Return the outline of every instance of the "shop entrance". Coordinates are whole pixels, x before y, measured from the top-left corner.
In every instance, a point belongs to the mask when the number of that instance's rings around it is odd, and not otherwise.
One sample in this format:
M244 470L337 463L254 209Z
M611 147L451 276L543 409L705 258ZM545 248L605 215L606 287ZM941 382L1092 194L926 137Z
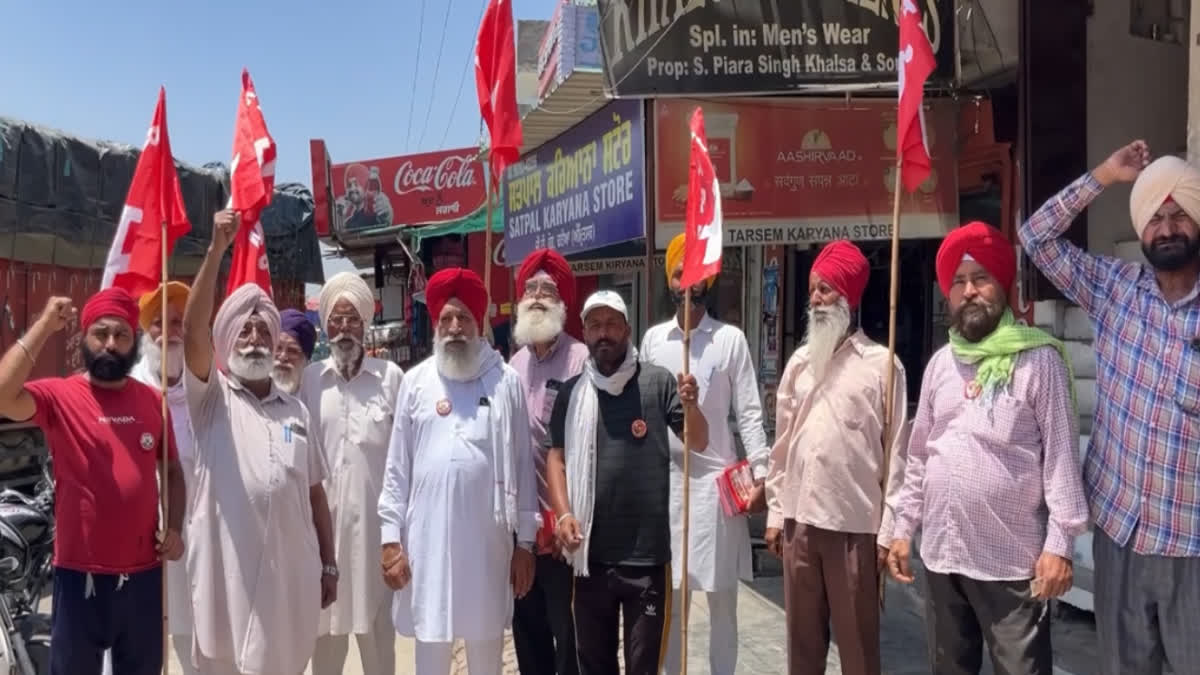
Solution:
M924 367L933 350L945 342L945 334L941 295L936 285L934 270L937 248L940 242L936 240L907 240L900 243L900 267L898 299L896 352L906 370L909 406L909 416L915 412ZM871 274L859 311L859 321L865 335L882 345L887 345L888 335L890 264L890 241L856 242L871 263ZM807 330L808 282L813 261L819 248L793 250L796 292L792 295L794 324L791 334L795 338L793 349L801 343ZM791 355L790 349L784 356L785 360Z

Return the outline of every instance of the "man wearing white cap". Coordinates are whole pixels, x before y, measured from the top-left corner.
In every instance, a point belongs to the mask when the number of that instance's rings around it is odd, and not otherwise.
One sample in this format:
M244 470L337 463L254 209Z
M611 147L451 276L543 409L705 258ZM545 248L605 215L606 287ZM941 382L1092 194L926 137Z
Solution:
M559 541L576 574L573 607L580 675L605 675L618 672L618 624L624 619L624 672L642 674L658 673L662 666L662 643L670 614L671 581L670 468L670 432L681 438L690 450L702 453L709 443L708 425L698 403L695 376L673 375L662 367L638 362L624 300L614 291L597 291L583 306L584 337L590 353L582 374L569 379L560 390L550 420L546 471ZM688 414L687 437L683 439L685 409Z
M1172 672L1192 671L1200 661L1200 641L1196 640L1195 622L1200 610L1200 433L1200 189L1200 171L1177 157L1165 156L1151 163L1147 143L1135 140L1053 197L1020 228L1020 239L1034 264L1070 299L1086 311L1095 327L1098 402L1083 470L1086 493L1094 519L1095 605L1101 672L1110 675L1133 673L1157 675L1169 664ZM1087 253L1063 236L1075 217L1110 184L1133 182L1129 211L1147 263L1129 262Z
M320 635L312 663L314 675L336 675L342 673L351 633L356 636L364 675L391 675L395 669L395 634L390 615L391 596L376 563L381 544L381 521L377 509L394 415L394 405L403 373L397 364L364 355L365 325L374 314L374 294L360 276L345 271L328 279L320 294L319 314L331 347L331 355L305 369L300 396L312 416L312 434L321 441L330 473L325 483L333 523L336 564L339 571L337 602L321 613Z

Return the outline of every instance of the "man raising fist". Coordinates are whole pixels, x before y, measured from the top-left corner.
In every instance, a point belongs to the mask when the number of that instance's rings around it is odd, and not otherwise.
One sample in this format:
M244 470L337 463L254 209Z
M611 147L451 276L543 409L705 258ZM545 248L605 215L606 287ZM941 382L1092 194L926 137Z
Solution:
M48 338L73 322L76 313L69 298L53 297L29 331L6 351L0 363L0 417L33 421L44 431L52 458L57 494L51 668L54 675L100 675L103 651L112 648L114 675L150 675L163 669L161 559L177 560L183 555L182 508L171 508L167 531L159 537L156 467L164 451L168 458L167 484L171 504L185 504L185 485L170 424L164 433L160 392L128 376L137 359L136 327L140 310L132 297L122 289L108 288L89 298L80 317L83 339L81 346L86 372L66 377L25 382Z

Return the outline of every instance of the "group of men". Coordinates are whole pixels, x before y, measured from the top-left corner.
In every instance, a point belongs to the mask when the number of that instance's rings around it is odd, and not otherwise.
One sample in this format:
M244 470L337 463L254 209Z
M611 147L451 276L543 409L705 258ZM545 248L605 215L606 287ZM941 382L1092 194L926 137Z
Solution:
M805 340L788 361L777 390L777 439L767 445L754 366L744 334L704 311L712 280L681 289L682 235L668 247L665 272L677 315L649 330L635 349L628 308L619 294L601 289L579 303L569 263L553 250L534 251L517 270L516 353L507 365L484 338L489 298L481 278L465 268L442 269L428 280L425 299L434 327L433 355L408 372L364 353L365 328L374 313L374 294L355 274L334 275L321 291L319 314L332 354L310 365L317 330L299 311L279 311L258 285L241 286L214 309L218 268L240 222L232 211L215 216L212 242L192 288L176 282L136 300L120 289L101 290L79 313L85 373L26 382L45 342L76 319L70 300L57 297L0 361L0 417L37 422L48 435L58 492L51 669L54 674L98 674L106 650L115 675L160 672L163 559L174 649L185 672L218 675L340 673L354 634L365 674L393 674L395 632L414 637L417 675L442 675L451 667L454 640L464 640L470 673L500 673L504 631L510 624L522 674L601 675L623 672L643 675L680 671L681 547L688 545L688 589L707 594L710 672L732 674L737 664L736 587L751 571L746 511L767 510L766 547L783 560L790 674L823 673L831 637L837 636L844 673L880 674L880 575L913 582L912 540L920 529L930 666L936 674L979 673L986 649L998 673L1052 673L1049 601L1071 589L1075 538L1095 519L1096 609L1103 674L1182 672L1200 660L1189 626L1200 603L1200 535L1195 451L1200 435L1200 171L1171 156L1149 164L1149 148L1136 141L1051 199L1019 231L1029 257L1096 322L1099 400L1090 449L1081 469L1072 367L1062 342L1016 321L1008 303L1017 268L1013 245L991 226L974 222L951 231L937 252L936 277L950 309L949 342L926 363L915 418L908 424L905 369L856 322L871 266L857 246L842 240L825 245L811 266ZM1071 221L1106 185L1134 180L1130 213L1148 265L1088 255L1061 236ZM722 503L717 480L744 459L754 486L741 513ZM165 456L168 514L158 512L157 466ZM684 485L690 490L690 537L682 537ZM571 315L582 320L582 343L564 330ZM160 392L165 389L171 419L163 425Z

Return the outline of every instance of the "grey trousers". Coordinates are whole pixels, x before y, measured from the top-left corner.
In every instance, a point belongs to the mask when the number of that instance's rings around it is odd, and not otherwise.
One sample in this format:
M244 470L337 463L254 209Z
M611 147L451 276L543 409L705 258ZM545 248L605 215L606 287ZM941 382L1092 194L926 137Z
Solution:
M1168 664L1174 673L1200 673L1200 558L1175 558L1134 553L1130 546L1120 546L1096 527L1093 536L1095 567L1094 604L1102 675L1124 675L1131 672L1140 675L1161 675Z
M978 675L982 667L983 649L986 643L996 675L1053 675L1049 603L1032 598L1029 581L978 581L959 575L936 574L927 570L926 615L930 663L933 675Z

